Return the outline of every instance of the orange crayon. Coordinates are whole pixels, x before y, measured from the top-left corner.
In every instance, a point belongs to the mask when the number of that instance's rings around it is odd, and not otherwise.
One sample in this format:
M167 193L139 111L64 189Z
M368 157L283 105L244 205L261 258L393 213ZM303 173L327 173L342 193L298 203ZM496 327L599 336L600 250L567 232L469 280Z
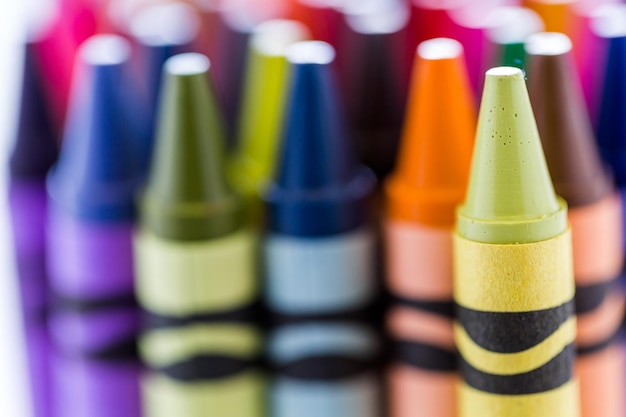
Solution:
M394 304L387 318L388 329L394 341L394 356L389 375L391 417L455 417L455 390L458 381L452 322L454 310L452 300L452 233L455 207L464 199L468 178L476 120L474 103L463 57L463 48L459 42L445 38L436 38L420 44L417 50L404 130L397 165L385 187L387 204L385 229L387 250L387 284L394 297Z

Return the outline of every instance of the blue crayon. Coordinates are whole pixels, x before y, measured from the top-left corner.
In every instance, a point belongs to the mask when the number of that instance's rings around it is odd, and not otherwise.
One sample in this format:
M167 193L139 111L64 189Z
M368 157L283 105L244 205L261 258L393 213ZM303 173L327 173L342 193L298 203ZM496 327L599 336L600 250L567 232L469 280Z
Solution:
M45 183L46 174L57 158L57 151L56 137L49 113L45 105L43 89L35 57L36 41L29 41L25 46L21 93L15 141L9 162L9 178L8 199L16 261L18 283L30 387L31 403L35 417L51 417L49 353L50 349L47 328L47 317L49 306L49 301L46 271L46 229L47 207Z
M137 143L130 135L128 116L122 104L124 94L119 87L130 58L130 44L122 38L114 35L98 35L88 40L81 46L77 58L63 145L59 159L48 175L47 185L50 208L48 224L48 275L55 302L49 320L51 338L55 348L53 365L55 416L60 417L140 417L139 374L140 369L136 349L136 338L140 323L134 297L132 242L135 192L140 178Z
M318 416L371 417L380 415L380 393L374 363L380 351L380 342L369 322L377 289L374 260L374 234L368 224L367 205L375 184L375 176L370 170L357 164L338 97L332 65L336 54L329 44L317 41L295 43L288 51L287 58L292 68L292 74L281 150L279 154L275 177L264 197L267 208L269 234L266 239L264 253L267 303L272 313L274 326L269 336L268 357L277 374L271 386L270 405L272 417L314 417Z
M129 110L134 114L132 121L136 130L135 136L140 140L140 161L142 172L146 173L151 159L162 75L165 61L175 55L191 51L200 33L200 17L194 8L184 3L165 3L144 8L134 16L130 23L130 33L136 46L137 70L133 78L133 84L131 91L136 91L130 101L133 108Z

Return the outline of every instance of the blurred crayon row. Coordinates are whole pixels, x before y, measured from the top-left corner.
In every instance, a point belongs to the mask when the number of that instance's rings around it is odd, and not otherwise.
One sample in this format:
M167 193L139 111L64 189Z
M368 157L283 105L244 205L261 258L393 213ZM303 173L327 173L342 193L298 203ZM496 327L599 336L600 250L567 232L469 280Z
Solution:
M626 228L622 213L626 190L626 5L607 1L575 1L281 0L60 0L36 12L24 46L23 78L15 142L9 163L9 195L35 417L204 417L367 417L626 416L626 348L620 334L626 300L621 285Z

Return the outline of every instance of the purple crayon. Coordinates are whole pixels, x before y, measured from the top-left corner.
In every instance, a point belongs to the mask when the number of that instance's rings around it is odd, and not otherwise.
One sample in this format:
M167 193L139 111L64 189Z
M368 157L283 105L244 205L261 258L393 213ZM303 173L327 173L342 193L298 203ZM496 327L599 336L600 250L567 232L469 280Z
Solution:
M140 167L137 143L129 134L129 114L124 109L124 91L118 87L123 83L130 57L130 44L122 38L112 35L98 35L87 40L79 49L64 136L64 142L58 162L49 174L47 186L50 204L48 246L48 272L54 303L49 322L51 337L55 347L53 373L55 386L54 397L57 417L140 417L139 366L136 349L136 338L140 323L133 293L132 235L134 212L133 201L140 174Z
M26 344L32 406L35 417L51 417L50 395L49 344L47 329L48 295L46 273L45 269L46 257L45 245L46 237L45 224L47 213L45 182L46 174L57 158L57 149L53 127L45 105L42 87L35 61L36 41L30 41L25 45L20 107L14 147L9 162L9 181L8 198L16 257L22 316Z

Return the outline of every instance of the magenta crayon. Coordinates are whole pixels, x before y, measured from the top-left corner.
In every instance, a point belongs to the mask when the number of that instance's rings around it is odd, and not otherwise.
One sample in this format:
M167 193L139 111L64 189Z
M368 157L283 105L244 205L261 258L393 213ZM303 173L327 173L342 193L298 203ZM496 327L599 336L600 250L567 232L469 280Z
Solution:
M34 43L30 42L25 45L23 71L19 115L15 140L9 163L10 182L8 199L16 258L23 326L25 336L31 399L35 417L52 417L50 399L49 340L47 330L47 318L49 306L49 298L46 274L46 230L45 226L47 213L45 182L46 174L57 158L56 136L45 101L41 80L35 61Z
M140 176L136 143L129 135L127 109L123 105L126 93L120 89L130 57L130 44L121 37L113 35L98 35L85 42L77 55L75 74L62 147L58 162L49 173L47 183L50 208L48 223L48 275L54 302L49 323L50 334L55 348L53 365L55 413L57 417L140 417L139 384L139 364L136 351L136 338L140 323L134 297L132 243L134 197Z

